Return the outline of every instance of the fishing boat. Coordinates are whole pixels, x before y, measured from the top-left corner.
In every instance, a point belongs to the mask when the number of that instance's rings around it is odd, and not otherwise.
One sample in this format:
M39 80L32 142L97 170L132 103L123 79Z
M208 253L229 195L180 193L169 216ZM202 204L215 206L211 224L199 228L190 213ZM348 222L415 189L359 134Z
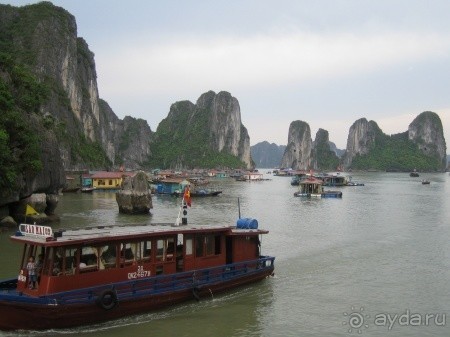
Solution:
M150 311L184 301L197 300L236 287L265 279L274 273L274 257L261 255L261 236L269 232L258 228L256 219L239 219L235 225L188 225L184 217L173 224L156 224L124 226L102 226L54 231L51 227L37 225L21 224L10 240L24 247L17 276L0 282L0 330L39 330L63 328L97 323ZM39 257L40 261L34 270L38 280L34 282L27 266L31 257Z
M342 192L338 191L324 190L323 185L323 181L319 179L312 177L302 180L299 184L299 191L295 192L294 196L298 197L329 198L342 198Z

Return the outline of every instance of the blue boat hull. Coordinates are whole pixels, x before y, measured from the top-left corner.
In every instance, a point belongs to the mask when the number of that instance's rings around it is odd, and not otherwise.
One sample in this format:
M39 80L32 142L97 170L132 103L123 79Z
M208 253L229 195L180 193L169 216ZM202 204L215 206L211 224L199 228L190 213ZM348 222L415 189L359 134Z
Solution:
M16 280L7 280L0 283L0 330L15 330L19 329L36 330L63 328L96 323L107 321L130 315L139 314L189 300L195 300L236 287L261 280L273 274L274 268L274 257L261 257L260 259L212 268L166 275L162 275L96 287L64 292L41 297L32 297L16 291L14 285Z

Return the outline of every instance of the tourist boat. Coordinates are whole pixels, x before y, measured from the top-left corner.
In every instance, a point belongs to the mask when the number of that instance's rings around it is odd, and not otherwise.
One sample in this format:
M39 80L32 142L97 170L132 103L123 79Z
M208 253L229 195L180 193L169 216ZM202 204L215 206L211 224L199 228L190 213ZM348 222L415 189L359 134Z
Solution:
M269 232L254 227L256 220L239 219L236 225L188 225L184 217L180 223L124 226L103 226L53 231L51 227L25 224L19 225L19 230L10 238L13 242L23 246L21 261L18 267L18 277L0 281L0 330L40 330L71 327L107 321L130 315L138 314L188 300L197 300L232 288L261 280L274 274L274 257L261 255L260 236ZM32 257L42 257L42 268L38 273L38 281L35 288L30 288L26 262Z
M342 198L342 191L333 191L327 190L327 191L323 189L323 184L322 180L311 177L308 178L303 180L299 184L299 191L295 192L293 196L300 197L306 197L329 198Z

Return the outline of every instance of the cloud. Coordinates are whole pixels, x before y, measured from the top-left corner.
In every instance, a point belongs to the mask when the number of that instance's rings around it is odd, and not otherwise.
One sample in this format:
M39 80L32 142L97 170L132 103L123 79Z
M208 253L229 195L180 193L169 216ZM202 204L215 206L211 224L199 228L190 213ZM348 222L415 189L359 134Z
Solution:
M450 50L450 37L437 34L413 34L404 32L360 35L354 34L334 34L320 35L297 32L286 35L262 35L246 37L187 37L171 38L157 43L146 41L144 37L118 42L122 48L96 51L96 59L103 90L111 94L161 94L175 91L182 92L191 91L200 94L204 88L229 88L234 91L250 87L255 89L265 87L324 80L344 76L353 76L374 72L386 67L410 66L429 58L438 58L448 54ZM137 86L124 86L123 83L137 83Z

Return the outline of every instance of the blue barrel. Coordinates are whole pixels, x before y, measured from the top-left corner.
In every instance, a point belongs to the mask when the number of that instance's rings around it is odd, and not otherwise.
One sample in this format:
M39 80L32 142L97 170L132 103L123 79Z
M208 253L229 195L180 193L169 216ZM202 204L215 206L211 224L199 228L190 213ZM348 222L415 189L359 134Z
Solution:
M258 227L258 222L256 219L250 218L241 218L237 220L237 223L236 228L239 229L257 229Z

